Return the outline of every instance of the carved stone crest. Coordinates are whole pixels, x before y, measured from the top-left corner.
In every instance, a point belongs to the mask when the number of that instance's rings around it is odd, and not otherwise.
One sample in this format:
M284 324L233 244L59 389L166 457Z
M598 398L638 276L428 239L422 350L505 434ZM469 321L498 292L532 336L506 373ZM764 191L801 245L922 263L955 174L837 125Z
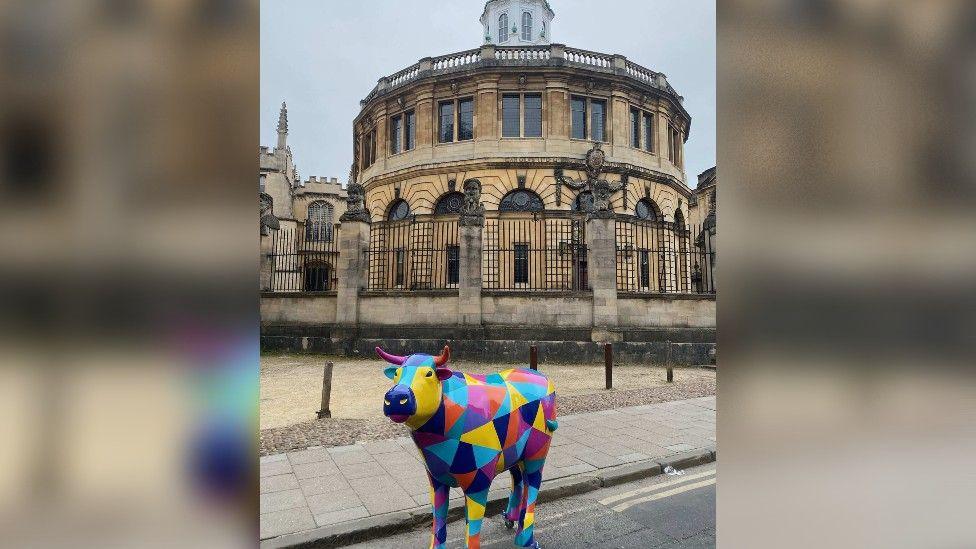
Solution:
M523 89L526 87L527 83L527 78L525 74L520 74L518 77L518 81L517 81L519 89Z
M398 107L403 108L405 105L405 100L403 96L400 96L396 98L396 102L398 106Z
M566 178L562 168L558 168L553 172L557 183L557 197L561 197L561 186L565 185L570 188L581 192L580 194L588 192L592 198L592 207L589 200L581 201L587 212L593 217L611 217L610 200L613 193L625 189L628 183L628 178L624 177L617 183L611 183L601 177L606 160L606 156L599 143L595 143L593 147L587 153L585 162L587 176L585 180L575 180Z
M459 225L464 226L483 226L485 209L480 200L482 185L479 179L468 179L463 183L464 198L464 202L461 208L459 220Z
M455 82L451 82L450 87L452 94L456 95L459 93L460 87L460 83L457 81L453 81Z
M365 192L363 186L357 183L349 183L347 186L347 208L340 218L340 222L355 221L370 223L369 215L365 208Z

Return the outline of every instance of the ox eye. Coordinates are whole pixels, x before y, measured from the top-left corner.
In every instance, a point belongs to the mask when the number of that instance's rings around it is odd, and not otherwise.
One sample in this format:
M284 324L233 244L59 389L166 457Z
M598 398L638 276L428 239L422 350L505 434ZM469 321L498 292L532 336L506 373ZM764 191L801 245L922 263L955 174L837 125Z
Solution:
M433 370L430 370L426 372L425 377L431 377L433 374Z

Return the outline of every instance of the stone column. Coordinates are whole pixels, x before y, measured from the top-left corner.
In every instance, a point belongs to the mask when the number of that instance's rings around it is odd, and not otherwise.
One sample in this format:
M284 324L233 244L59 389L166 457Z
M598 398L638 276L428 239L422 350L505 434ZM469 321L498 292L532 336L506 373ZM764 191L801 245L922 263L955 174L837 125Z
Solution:
M588 276L593 295L593 321L592 342L613 342L622 340L621 334L616 331L618 320L616 274L615 222L611 212L596 211L590 214L586 222L586 236L588 267Z
M482 281L482 238L484 222L484 209L480 201L481 183L476 179L469 179L464 182L465 201L459 217L459 289L458 314L459 324L468 327L480 327L482 323L482 303L481 299Z
M340 217L339 238L339 256L337 270L337 301L336 324L346 328L353 328L359 323L359 307L358 298L360 290L365 287L368 265L364 253L369 243L370 219L364 207L363 186L352 182L347 188L347 211Z

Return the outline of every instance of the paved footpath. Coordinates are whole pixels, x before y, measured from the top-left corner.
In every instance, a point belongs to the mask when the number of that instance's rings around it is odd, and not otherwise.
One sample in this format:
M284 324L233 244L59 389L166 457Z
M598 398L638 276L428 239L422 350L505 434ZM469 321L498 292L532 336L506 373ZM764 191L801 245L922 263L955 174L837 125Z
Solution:
M409 436L331 448L317 447L260 458L260 538L264 539L368 517L429 506L429 485L419 454ZM544 470L544 481L590 472L627 463L664 458L670 455L694 450L715 448L715 396L705 397L559 417L559 422ZM509 476L505 475L494 482L490 495L505 494L510 490ZM451 490L452 500L461 499L461 490Z

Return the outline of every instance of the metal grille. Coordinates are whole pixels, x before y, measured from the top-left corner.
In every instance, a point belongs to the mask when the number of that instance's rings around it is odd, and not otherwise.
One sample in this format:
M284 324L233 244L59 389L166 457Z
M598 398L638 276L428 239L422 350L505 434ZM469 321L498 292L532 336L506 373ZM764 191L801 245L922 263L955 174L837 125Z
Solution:
M571 290L589 290L585 233L585 222L582 215L550 212L501 214L486 218L483 236L483 288L505 290L564 291Z
M625 218L617 218L615 232L617 255L616 270L618 291L653 293L693 293L706 294L715 292L713 273L714 263L714 251L709 232L703 232L700 226L692 229L678 228L673 222L643 220L629 216Z
M368 267L368 290L414 290L456 288L458 284L458 231L457 216L414 216L404 220L373 223L370 229L370 239L369 246L365 253Z
M296 229L282 229L274 232L272 236L271 268L270 287L271 291L315 292L335 290L337 281L336 270L339 255L338 242L338 225L325 225L318 223L307 227L300 223Z

